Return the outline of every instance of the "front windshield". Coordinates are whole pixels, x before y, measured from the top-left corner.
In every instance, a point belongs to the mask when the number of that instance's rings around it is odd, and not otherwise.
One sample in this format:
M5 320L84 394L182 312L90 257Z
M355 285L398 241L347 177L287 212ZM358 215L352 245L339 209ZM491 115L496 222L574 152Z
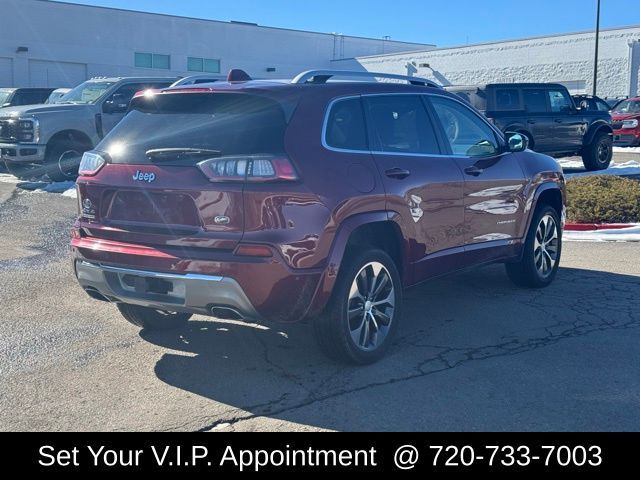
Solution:
M10 90L4 90L0 89L0 107L6 103L8 103L7 102L12 91Z
M70 91L55 103L87 104L94 104L115 82L103 82L89 81L81 84Z
M640 113L640 101L625 100L619 104L615 108L615 113L623 114L636 113Z

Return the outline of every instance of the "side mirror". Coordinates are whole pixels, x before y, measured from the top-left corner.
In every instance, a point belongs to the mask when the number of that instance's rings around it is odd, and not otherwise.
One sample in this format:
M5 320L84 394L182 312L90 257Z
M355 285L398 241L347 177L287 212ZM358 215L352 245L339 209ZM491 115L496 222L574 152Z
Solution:
M127 110L129 105L124 95L120 94L114 94L111 98L104 102L103 107L103 113L111 114L116 113L125 113Z
M0 108L4 108L12 106L11 105L11 103L6 103L4 104L0 107Z
M506 132L507 148L508 151L514 153L521 152L525 151L528 147L528 138L524 135L514 132Z

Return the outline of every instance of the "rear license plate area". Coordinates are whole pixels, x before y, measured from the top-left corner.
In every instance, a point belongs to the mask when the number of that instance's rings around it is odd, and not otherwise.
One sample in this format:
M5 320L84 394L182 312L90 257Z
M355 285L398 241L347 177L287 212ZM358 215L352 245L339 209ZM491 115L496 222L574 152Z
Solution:
M166 295L173 292L173 283L169 281L161 279L131 275L121 275L121 283L125 289L131 289L139 294L155 294Z
M150 276L120 273L122 274L110 274L118 287L117 289L124 295L129 295L135 298L144 298L156 300L163 300L170 303L182 303L186 297L186 282L180 279L167 279Z

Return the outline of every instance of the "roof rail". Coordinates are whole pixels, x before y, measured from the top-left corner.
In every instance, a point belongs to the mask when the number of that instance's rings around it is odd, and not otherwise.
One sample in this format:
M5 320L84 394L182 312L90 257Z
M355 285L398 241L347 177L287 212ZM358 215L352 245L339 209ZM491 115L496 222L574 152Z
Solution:
M413 85L442 88L440 85L433 81L422 78L402 75L374 72L347 71L335 70L311 70L302 73L295 77L291 82L293 84L324 84L334 77L342 77L351 78L370 79L380 78L400 80L407 82Z

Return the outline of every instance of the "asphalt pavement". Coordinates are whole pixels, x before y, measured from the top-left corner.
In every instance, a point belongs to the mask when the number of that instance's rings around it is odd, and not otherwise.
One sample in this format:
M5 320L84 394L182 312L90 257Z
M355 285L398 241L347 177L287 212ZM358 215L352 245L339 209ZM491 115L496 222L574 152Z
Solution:
M501 266L490 266L455 274L407 291L404 320L389 356L377 365L358 369L327 362L313 342L310 326L257 325L198 317L178 332L142 333L122 319L114 306L90 300L75 283L68 254L69 229L76 211L76 200L53 194L15 191L13 185L0 184L0 430L240 430L430 430L581 430L640 430L640 243L567 243L558 279L550 289L540 291L520 290L508 282Z

